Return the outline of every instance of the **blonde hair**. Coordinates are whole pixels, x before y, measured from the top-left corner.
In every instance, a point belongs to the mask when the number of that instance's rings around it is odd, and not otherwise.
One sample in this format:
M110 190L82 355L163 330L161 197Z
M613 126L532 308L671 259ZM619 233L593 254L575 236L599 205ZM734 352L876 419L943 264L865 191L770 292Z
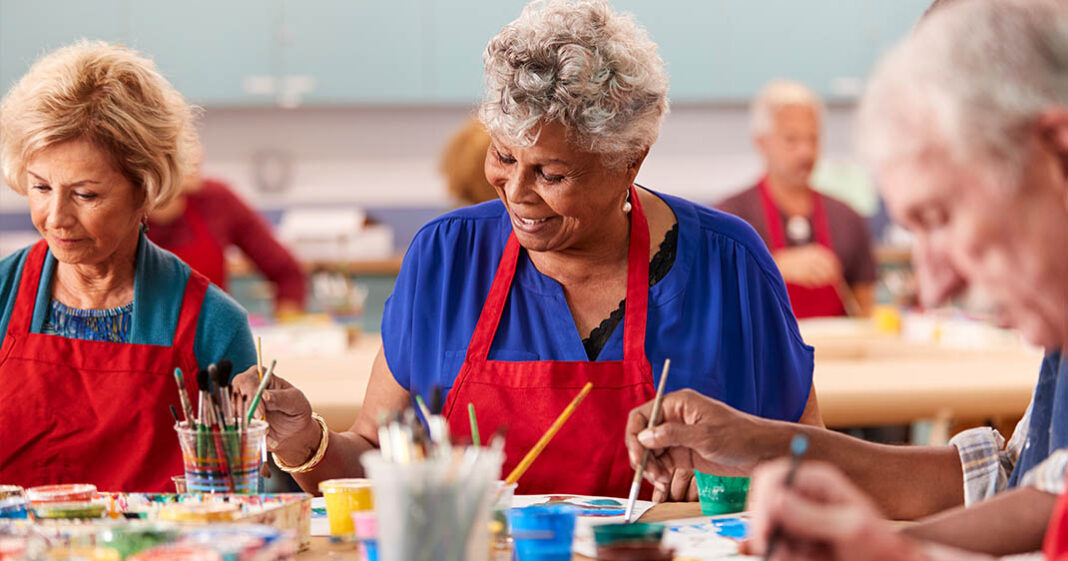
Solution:
M461 129L455 133L446 146L441 157L440 169L445 177L449 194L463 205L476 204L497 198L496 191L486 178L484 166L485 157L490 145L490 137L481 123L476 119L469 119Z
M757 137L770 132L774 125L776 112L786 106L800 106L812 108L821 117L824 111L822 100L819 96L804 84L790 80L775 80L765 85L760 91L752 103L750 109L750 121L751 133Z
M668 112L668 77L656 44L631 15L618 13L605 0L547 0L528 3L517 19L503 28L490 42L483 55L486 88L478 116L490 133L521 146L531 146L536 140L542 124L555 121L564 125L572 139L585 149L601 155L603 162L612 167L626 167L657 140L662 119Z
M83 40L40 57L0 102L0 162L4 179L16 192L25 195L27 190L27 162L43 149L71 140L86 140L109 155L115 168L144 193L146 210L168 203L179 192L184 178L195 170L198 141L194 124L194 108L187 104L182 96L156 69L152 61L128 49L103 42Z

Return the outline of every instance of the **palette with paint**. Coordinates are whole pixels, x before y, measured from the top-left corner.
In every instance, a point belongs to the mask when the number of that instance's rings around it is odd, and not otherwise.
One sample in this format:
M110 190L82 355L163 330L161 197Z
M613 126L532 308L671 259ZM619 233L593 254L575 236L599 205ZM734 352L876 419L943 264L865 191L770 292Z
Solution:
M310 523L311 497L305 493L249 495L208 494L104 493L100 493L84 504L96 506L91 517L38 519L28 519L23 524L33 526L36 532L60 543L66 540L75 540L98 527L113 527L117 525L159 522L173 522L184 528L222 523L259 524L269 526L293 536L301 550L310 546ZM34 508L54 507L63 503L46 504Z

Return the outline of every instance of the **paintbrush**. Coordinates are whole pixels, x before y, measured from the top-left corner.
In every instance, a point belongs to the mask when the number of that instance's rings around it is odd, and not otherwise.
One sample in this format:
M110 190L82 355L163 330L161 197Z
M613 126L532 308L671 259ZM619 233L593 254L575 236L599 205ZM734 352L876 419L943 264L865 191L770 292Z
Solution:
M799 433L793 437L790 444L791 464L784 482L784 487L788 489L792 487L803 455L807 451L808 445L808 438L804 433ZM766 551L764 557L765 561L771 559L776 547L783 537L783 530L781 525L776 525L769 538Z
M193 410L185 384L183 374L180 368L175 368L174 372L174 376L178 387L180 400L183 410L183 411L191 428L194 424L195 420L193 416Z
M574 412L577 407L586 396L593 388L592 382L588 382L565 409L518 465L514 468L505 481L506 485L510 485L516 482L530 466L544 449L555 435Z
M197 385L199 390L198 411L196 420L197 440L197 450L199 458L204 458L207 446L206 437L207 425L209 425L211 412L210 379L207 370L199 370L197 373Z
M641 461L636 470L629 493L627 505L625 512L625 519L627 523L631 522L635 504L640 490L643 472L651 454L650 450L646 449L643 454ZM653 404L652 411L647 425L647 429L651 429L659 423L661 408L666 382L668 376L670 365L670 359L666 359L663 368L655 398Z
M250 405L250 407L246 415L248 423L251 423L254 414L260 402L263 393L273 377L273 372L277 363L277 360L272 360L271 364L260 383Z
M173 405L169 405L169 409L173 417L176 422L176 424L180 425L181 423L179 416L176 409Z
M474 404L469 402L468 407L469 418L471 430L472 443L474 447L481 447L480 436Z
M257 365L258 380L262 381L264 374L263 362L262 353L262 341L261 337L257 336L256 339Z
M427 423L429 425L432 414L429 408L423 399L421 395L418 394L414 397L418 408L424 419Z
M236 421L233 421L234 417L232 407L230 387L231 383L232 363L227 359L222 359L216 364L209 366L209 371L218 391L218 400L221 407L226 426L236 426Z

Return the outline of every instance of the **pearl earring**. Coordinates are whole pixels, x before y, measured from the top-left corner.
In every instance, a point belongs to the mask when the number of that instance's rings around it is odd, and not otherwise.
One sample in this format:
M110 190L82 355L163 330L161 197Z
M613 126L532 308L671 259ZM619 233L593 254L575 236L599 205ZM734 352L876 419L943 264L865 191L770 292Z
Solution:
M631 212L632 208L631 202L627 201L626 201L622 207L623 213L627 213Z

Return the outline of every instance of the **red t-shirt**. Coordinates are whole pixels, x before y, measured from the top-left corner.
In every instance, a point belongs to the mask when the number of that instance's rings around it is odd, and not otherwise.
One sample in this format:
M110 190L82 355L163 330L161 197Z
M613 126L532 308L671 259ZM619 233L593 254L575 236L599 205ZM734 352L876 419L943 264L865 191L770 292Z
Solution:
M299 264L290 252L275 239L270 227L260 214L249 207L222 182L214 180L204 180L201 190L186 195L189 202L186 213L167 225L150 221L148 236L154 242L165 249L188 243L193 230L189 225L188 207L195 206L215 242L224 250L231 245L236 246L250 259L264 276L276 286L276 301L294 302L303 308L306 294L305 280ZM210 279L222 286L225 279ZM224 270L221 262L215 270Z

